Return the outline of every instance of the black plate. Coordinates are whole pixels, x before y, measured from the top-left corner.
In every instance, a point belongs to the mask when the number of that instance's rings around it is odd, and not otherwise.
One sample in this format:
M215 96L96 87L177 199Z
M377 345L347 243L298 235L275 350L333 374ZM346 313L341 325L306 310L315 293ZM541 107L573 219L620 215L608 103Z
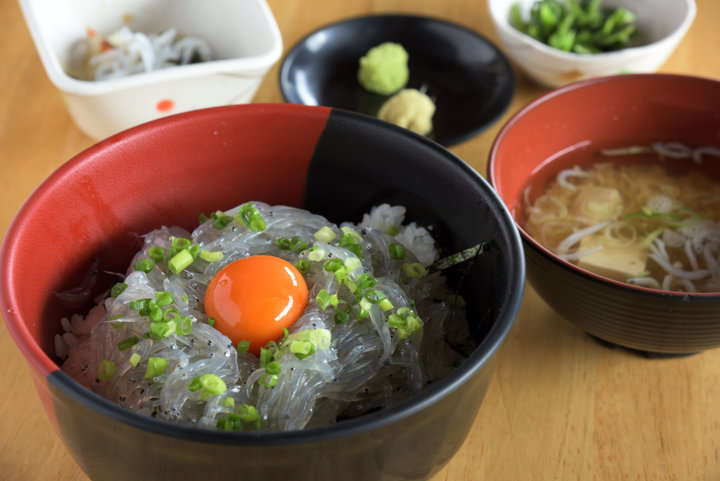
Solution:
M427 136L446 147L471 138L486 129L504 113L514 95L515 79L510 64L497 47L477 33L464 27L433 18L401 15L377 15L350 19L324 27L310 34L295 45L286 56L280 70L280 88L286 102L334 107L375 116L382 104L389 97L367 91L357 82L358 61L370 48L387 41L400 43L408 51L410 76L407 88L425 89L436 104L436 112L433 118L434 130Z

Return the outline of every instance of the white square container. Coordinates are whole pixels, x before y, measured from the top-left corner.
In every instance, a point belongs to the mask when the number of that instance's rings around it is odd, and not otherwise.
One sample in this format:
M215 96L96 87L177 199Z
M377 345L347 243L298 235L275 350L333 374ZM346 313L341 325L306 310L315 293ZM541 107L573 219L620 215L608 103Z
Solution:
M51 81L62 93L70 115L81 130L94 139L101 139L125 129L163 116L212 106L247 103L251 101L267 71L278 61L282 53L282 39L276 22L265 0L18 0L47 75ZM124 26L136 32L156 35L174 27L180 35L199 37L208 42L217 60L174 67L112 79L97 81L80 80L70 76L66 71L74 44L87 38L88 28L106 36Z

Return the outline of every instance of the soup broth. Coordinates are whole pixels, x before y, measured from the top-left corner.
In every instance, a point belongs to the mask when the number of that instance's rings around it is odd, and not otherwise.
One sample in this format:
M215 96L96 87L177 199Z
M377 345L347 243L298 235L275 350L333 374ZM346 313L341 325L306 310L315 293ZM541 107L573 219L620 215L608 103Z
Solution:
M596 274L623 282L661 290L688 292L720 292L720 149L712 147L690 147L677 143L657 144L646 146L606 149L589 146L574 150L550 162L537 174L535 183L526 189L522 212L519 217L526 232L542 245L560 257Z

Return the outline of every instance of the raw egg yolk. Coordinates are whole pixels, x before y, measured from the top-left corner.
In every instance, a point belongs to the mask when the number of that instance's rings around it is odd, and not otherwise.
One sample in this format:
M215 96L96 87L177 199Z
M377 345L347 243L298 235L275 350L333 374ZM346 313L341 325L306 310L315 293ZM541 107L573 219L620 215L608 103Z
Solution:
M241 341L250 341L249 352L256 354L270 341L276 340L283 335L283 328L287 328L300 317L306 308L308 292L306 283L299 271L290 263L280 258L267 255L258 255L239 259L221 269L210 282L205 293L204 304L207 315L215 320L214 327L230 338L235 345Z

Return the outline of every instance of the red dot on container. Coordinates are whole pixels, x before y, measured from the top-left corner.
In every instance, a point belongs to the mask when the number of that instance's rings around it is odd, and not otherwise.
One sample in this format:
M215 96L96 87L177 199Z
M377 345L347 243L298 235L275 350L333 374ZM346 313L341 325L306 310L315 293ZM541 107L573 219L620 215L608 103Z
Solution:
M156 105L156 109L160 112L167 112L171 111L174 107L174 103L172 100L168 99L164 99L159 101L158 101Z

